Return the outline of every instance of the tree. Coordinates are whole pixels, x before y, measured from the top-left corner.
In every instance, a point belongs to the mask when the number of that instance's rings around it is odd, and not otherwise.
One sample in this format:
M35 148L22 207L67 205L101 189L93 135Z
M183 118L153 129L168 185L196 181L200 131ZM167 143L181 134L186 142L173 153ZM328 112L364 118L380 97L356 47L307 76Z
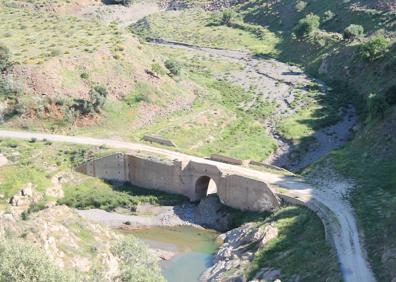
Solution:
M386 101L384 96L377 94L373 93L369 95L367 103L368 109L369 117L371 120L380 119L384 119L386 110L389 108L389 104Z
M6 69L10 64L10 59L11 55L9 49L4 45L0 43L0 71L2 71Z
M309 36L320 27L320 17L311 13L312 14L309 14L305 17L299 20L297 24L294 29L294 34L295 34L297 38L301 39Z
M360 54L363 58L367 60L372 61L376 60L382 57L388 50L390 44L389 40L382 35L378 35L370 38L367 42L363 43L360 47Z
M181 66L178 62L173 59L169 59L165 61L165 66L169 71L171 76L175 76L180 75L181 71Z
M91 101L92 104L95 110L95 111L99 112L100 110L103 106L106 100L108 93L107 89L102 86L97 85L92 88L89 93Z
M352 25L350 25L344 29L343 37L347 40L352 40L354 39L362 36L364 32L364 28L360 25L350 24Z

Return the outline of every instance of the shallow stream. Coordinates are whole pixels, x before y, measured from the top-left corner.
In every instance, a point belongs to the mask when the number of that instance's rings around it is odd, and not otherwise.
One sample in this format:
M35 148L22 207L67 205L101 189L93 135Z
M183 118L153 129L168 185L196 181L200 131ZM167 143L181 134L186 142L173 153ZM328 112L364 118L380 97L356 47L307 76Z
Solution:
M178 227L155 227L147 229L130 231L131 233L145 242L152 248L161 249L177 253L171 260L161 262L161 266L165 277L169 282L196 282L204 271L211 266L214 253L219 246L215 239L219 234L213 231L186 226Z

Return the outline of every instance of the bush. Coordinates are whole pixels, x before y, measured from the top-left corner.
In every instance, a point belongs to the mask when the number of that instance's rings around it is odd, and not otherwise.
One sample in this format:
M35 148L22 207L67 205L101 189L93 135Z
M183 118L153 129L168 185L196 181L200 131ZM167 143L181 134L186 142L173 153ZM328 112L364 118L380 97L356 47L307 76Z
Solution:
M372 61L376 60L382 57L388 50L390 43L388 39L387 39L382 35L378 35L370 38L367 42L363 43L360 47L360 54L362 58L367 60Z
M328 21L332 20L335 16L335 14L330 10L328 10L324 13L323 18L324 21Z
M156 63L155 63L151 65L151 70L157 77L160 76L165 75L166 73L163 68L162 68L160 64Z
M95 110L95 111L99 112L102 107L104 106L108 93L107 89L101 86L94 86L90 91L89 93L92 105Z
M350 25L344 29L343 37L347 40L352 40L354 39L362 36L364 32L364 28L360 25L350 24L352 25Z
M176 61L172 59L169 59L165 61L165 66L169 71L171 76L175 76L180 75L181 71L181 65Z
M2 71L6 69L10 64L10 59L11 55L9 49L4 45L0 43L0 71Z
M83 79L88 80L89 78L89 74L85 72L81 73L80 77Z
M386 110L388 109L389 105L386 101L384 96L382 95L372 93L372 94L369 95L367 104L369 117L370 120L380 119L384 119Z
M141 242L137 239L132 236L128 236L128 237L118 242L112 247L111 251L116 257L120 258L121 264L120 268L121 272L120 276L115 279L118 281L124 281L147 282L152 281L165 282L165 280L161 274L161 271L156 260L149 251L147 247Z
M67 274L55 266L48 258L44 252L32 245L22 240L14 240L8 239L0 242L0 281L7 281L30 282L30 281L41 282L73 281L73 279Z
M297 38L301 39L309 36L320 27L320 17L311 13L312 14L309 14L305 17L299 20L294 30L294 34L295 34Z
M234 17L235 16L233 11L230 9L227 9L223 10L223 11L221 15L221 24L226 25L230 25L232 20Z

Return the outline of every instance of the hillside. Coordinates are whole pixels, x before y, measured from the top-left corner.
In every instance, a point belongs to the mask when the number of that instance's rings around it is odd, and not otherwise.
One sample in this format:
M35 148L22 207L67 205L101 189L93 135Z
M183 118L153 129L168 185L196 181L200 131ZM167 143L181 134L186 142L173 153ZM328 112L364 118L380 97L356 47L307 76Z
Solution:
M139 142L146 134L162 136L175 143L174 150L205 157L218 153L244 160L254 160L284 167L309 179L316 185L328 176L343 175L351 187L351 194L338 191L353 206L368 259L378 281L394 281L396 277L396 177L396 6L394 0L306 1L289 0L207 1L135 1L131 6L111 5L94 0L13 0L0 2L0 128L89 136ZM48 220L55 231L67 222L72 226L65 231L84 252L80 254L84 261L94 261L78 271L89 277L95 269L97 254L109 257L103 275L113 277L111 260L117 260L108 243L115 235L109 230L87 224L77 224L78 216L69 208L49 205L64 204L72 208L98 208L112 211L120 207L134 210L141 204L177 204L184 199L150 191L144 193L136 187L117 187L105 182L70 172L70 168L90 158L114 152L106 148L76 147L48 142L0 140L0 213L5 218L9 217L9 199L30 183L41 200L19 208L11 207L12 223L18 222L13 237L27 237L39 247L48 243L36 239L43 231L29 233L29 228ZM239 225L249 220L278 228L280 236L263 247L249 244L235 264L245 260L243 256L251 256L250 265L238 268L242 279L275 270L284 281L316 281L326 276L331 282L340 280L334 253L325 240L322 226L315 215L302 208L284 207L272 216L241 214ZM55 244L57 264L76 269L71 247ZM106 243L92 254L94 236ZM52 196L52 189L58 175L64 180ZM8 231L0 229L0 236L6 237ZM224 272L224 279L235 273ZM311 244L299 244L297 238L307 242ZM252 257L249 247L256 251ZM45 252L51 258L51 249Z
M345 107L351 103L356 109L361 123L354 127L355 136L352 141L339 151L335 151L315 166L333 167L347 177L355 180L355 191L349 196L356 211L368 250L368 256L380 281L390 281L395 277L394 268L394 223L394 198L396 194L394 174L395 152L395 117L394 112L396 43L395 43L396 15L394 1L247 1L232 7L234 21L227 25L211 25L210 22L222 15L217 12L203 14L200 10L187 10L165 13L160 17L150 17L134 26L135 32L144 37L155 37L207 47L236 48L227 42L237 42L235 38L243 38L247 32L254 36L258 24L266 29L264 37L261 44L242 39L245 44L236 44L241 48L246 48L259 54L269 55L282 61L301 66L310 74L324 81L332 88L333 102L338 107ZM321 16L319 29L308 38L300 40L294 37L294 30L299 21L311 13ZM361 54L362 46L378 35L384 35L387 47L381 55L371 60L363 58ZM364 35L354 40L343 40L344 29L352 24L361 25L364 31ZM285 137L299 139L312 133L297 131L296 135L289 135L280 126L277 131ZM179 32L170 33L156 25L165 20ZM294 118L293 129L297 128L307 121L306 118ZM203 36L190 37L188 30L196 31ZM222 37L211 37L215 32L220 32ZM376 100L381 106L377 108L372 107ZM329 101L323 100L319 103L326 105ZM309 176L311 168L304 172ZM257 50L258 45L264 49ZM227 32L221 31L228 28ZM181 29L175 28L180 25Z

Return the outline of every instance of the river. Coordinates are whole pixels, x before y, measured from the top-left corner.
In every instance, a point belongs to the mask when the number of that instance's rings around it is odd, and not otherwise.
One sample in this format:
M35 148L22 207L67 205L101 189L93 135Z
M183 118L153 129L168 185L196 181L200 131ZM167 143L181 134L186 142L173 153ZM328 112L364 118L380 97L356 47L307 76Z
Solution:
M186 282L184 281L194 282L199 281L199 278L204 271L211 266L214 253L219 246L215 239L219 234L214 231L204 229L200 229L188 226L182 226L178 227L154 227L147 229L129 231L135 236L139 238L151 247L178 253L170 260L161 262L164 277L171 282Z

